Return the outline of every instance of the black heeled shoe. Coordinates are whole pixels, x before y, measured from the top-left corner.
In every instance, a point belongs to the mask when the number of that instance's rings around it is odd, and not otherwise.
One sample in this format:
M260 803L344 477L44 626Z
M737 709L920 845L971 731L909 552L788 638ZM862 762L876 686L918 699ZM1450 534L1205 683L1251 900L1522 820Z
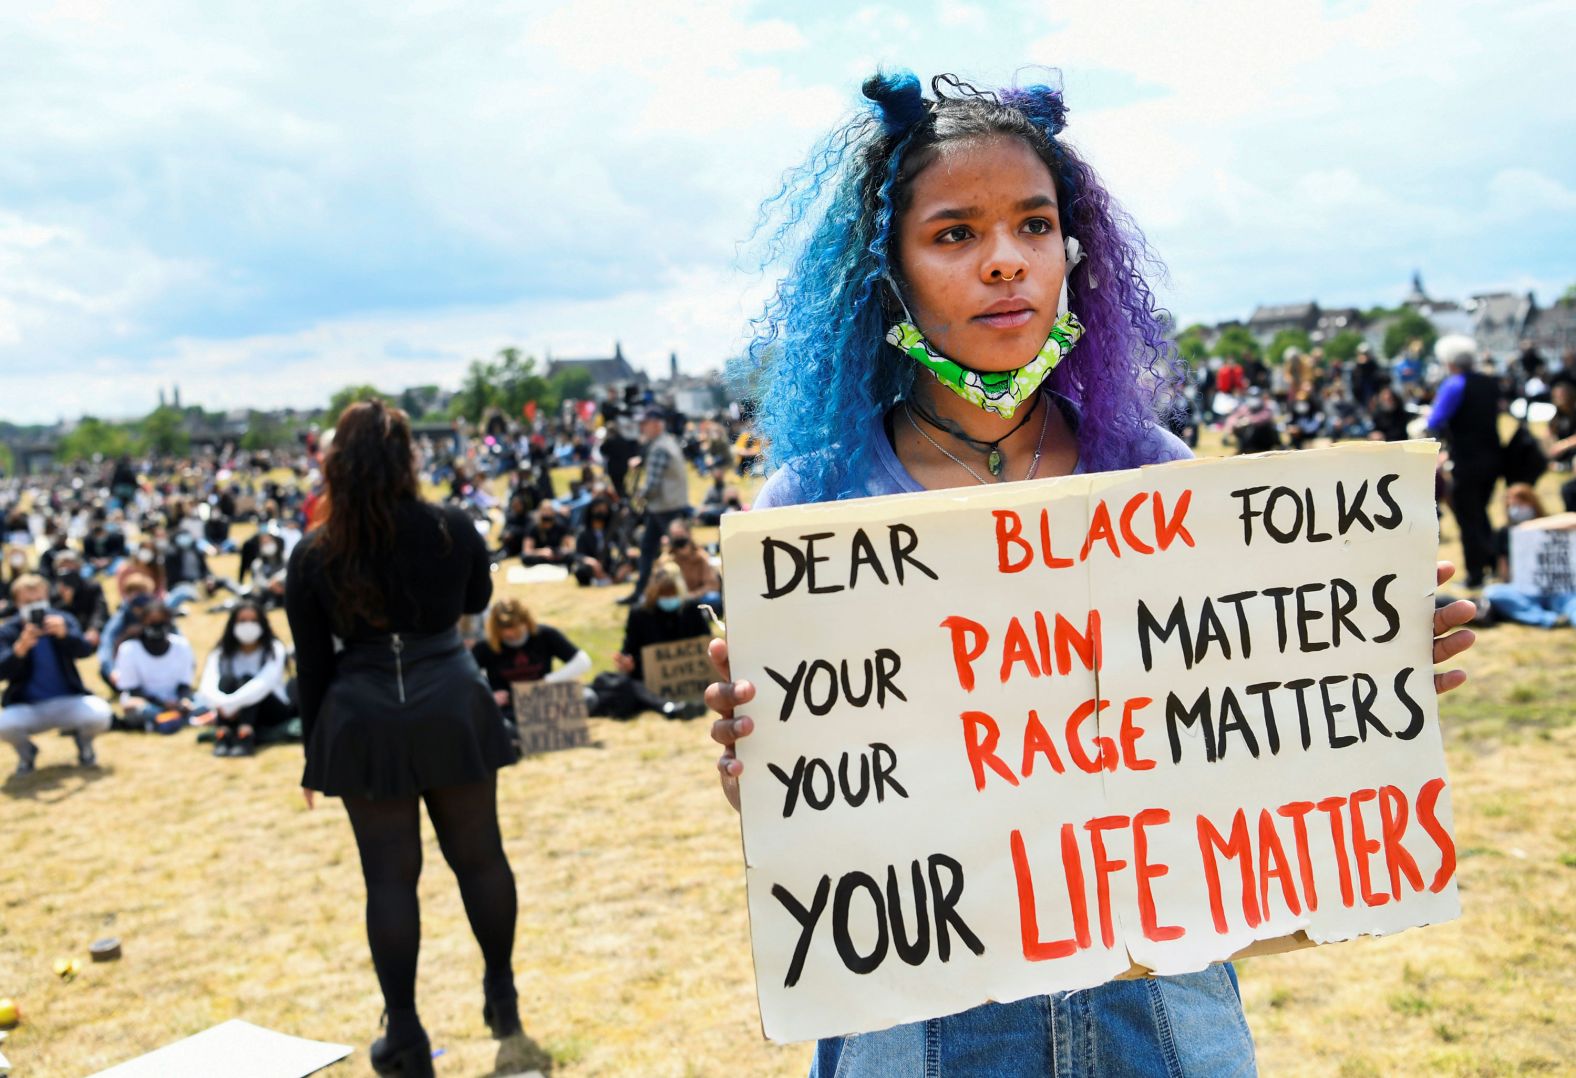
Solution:
M518 1010L518 997L516 991L511 984L506 994L495 994L484 985L484 1001L483 1018L495 1039L502 1040L521 1032L522 1028Z
M405 1078L435 1078L429 1036L423 1031L418 1040L396 1045L391 1043L387 1036L380 1037L370 1045L369 1056L374 1072L381 1076Z

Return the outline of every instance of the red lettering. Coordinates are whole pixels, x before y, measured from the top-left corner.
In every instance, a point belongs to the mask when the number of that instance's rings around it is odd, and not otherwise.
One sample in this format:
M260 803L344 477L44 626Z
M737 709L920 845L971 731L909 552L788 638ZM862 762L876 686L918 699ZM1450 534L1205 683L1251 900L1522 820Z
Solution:
M1132 549L1144 554L1154 554L1154 548L1141 541L1132 529L1132 519L1135 514L1148 498L1146 494L1140 493L1132 497L1125 505L1119 516L1119 526L1122 537Z
M1332 839L1339 876L1340 889L1343 904L1350 909L1354 903L1351 870L1348 860L1344 831L1340 813L1347 803L1346 797L1333 796L1324 799L1316 803L1316 808L1326 813L1329 818Z
M1089 756L1079 734L1079 726L1086 720L1109 705L1111 701L1090 699L1081 704L1070 716L1066 724L1065 739L1072 762L1082 771L1092 774L1102 769L1115 771L1117 756L1115 744L1108 738L1097 734L1094 742L1100 754L1095 759Z
M1107 949L1113 947L1115 940L1109 881L1110 873L1127 866L1126 860L1109 858L1104 844L1103 831L1129 826L1130 818L1124 815L1112 815L1093 819L1084 824L1091 837L1102 942Z
M1046 566L1053 569L1069 567L1074 564L1073 559L1057 557L1053 552L1048 510L1042 509L1040 516L1040 525L1042 556Z
M1442 861L1428 889L1434 893L1440 892L1453 876L1456 866L1456 853L1454 844L1448 831L1438 817L1436 810L1439 797L1445 788L1445 779L1437 778L1426 783L1419 793L1416 809L1416 817L1419 824L1434 841L1440 850Z
M1102 658L1101 629L1099 610L1090 610L1087 616L1085 633L1080 635L1072 623L1059 613L1055 617L1055 645L1058 671L1065 676L1072 669L1071 656L1075 651L1085 670L1099 670ZM1048 662L1046 668L1049 672Z
M1186 528L1185 520L1191 501L1191 489L1183 491L1176 504L1174 513L1170 519L1166 519L1161 495L1156 491L1153 495L1154 519L1157 543L1161 551L1165 551L1175 539L1180 538L1189 547L1195 547L1193 538Z
M983 625L965 617L954 615L943 620L940 626L950 631L952 650L958 682L965 691L972 691L976 682L971 664L983 654L989 640L989 635Z
M1013 786L1018 786L1018 779L995 752L1000 736L999 727L993 718L985 713L977 711L967 711L960 716L964 726L965 746L977 790L983 790L985 781L984 769L986 765Z
M1371 888L1370 855L1380 852L1380 841L1368 837L1365 822L1361 813L1361 802L1377 799L1377 791L1373 789L1360 789L1352 794L1349 799L1352 841L1360 893L1364 903L1370 906L1379 906L1385 904L1391 899L1384 892L1374 893Z
M1153 703L1152 698L1138 697L1127 700L1124 707L1119 737L1123 762L1128 769L1136 771L1152 770L1156 765L1154 760L1139 756L1136 747L1138 739L1144 735L1144 729L1133 722L1133 713Z
M1145 827L1162 825L1169 822L1170 814L1168 810L1153 808L1140 811L1133 817L1134 868L1137 879L1138 899L1140 911L1141 928L1146 938L1161 942L1179 938L1186 932L1182 926L1159 925L1150 881L1169 873L1169 866L1148 861L1148 840Z
M1092 515L1085 541L1080 551L1079 560L1083 561L1087 559L1092 548L1096 541L1103 538L1114 556L1119 558L1121 554L1120 548L1117 543L1108 507L1102 499L1097 505Z
M1043 754L1054 771L1059 774L1065 773L1065 769L1053 742L1041 722L1036 710L1030 709L1024 735L1021 775L1026 778L1032 775L1036 754Z
M1243 912L1248 927L1255 927L1262 921L1255 892L1252 850L1244 810L1238 809L1233 817L1229 838L1222 837L1205 815L1196 816L1196 830L1204 867L1214 925L1218 934L1226 935L1229 931L1223 908L1219 870L1213 853L1216 849L1229 858L1239 858Z
M1392 785L1385 785L1379 789L1379 804L1382 839L1390 880L1392 896L1399 902L1401 895L1400 876L1405 874L1414 891L1422 891L1424 884L1415 861L1402 843L1408 820L1407 799L1400 789Z
M1010 833L1010 845L1018 896L1022 950L1025 958L1031 961L1042 961L1067 957L1077 952L1078 944L1071 938L1047 942L1040 940L1033 881L1021 832L1015 829ZM1079 877L1079 897L1082 897L1081 871L1077 865L1077 857L1075 849L1073 870ZM1064 825L1064 860L1066 853L1065 836L1071 825ZM1072 882L1069 874L1069 890L1071 895ZM1075 905L1075 922L1077 918L1077 909ZM1089 945L1086 939L1082 946Z
M1022 538L1022 523L1018 514L1011 510L994 510L996 543L998 556L998 570L1003 573L1015 573L1027 568L1034 558L1032 544ZM1021 558L1014 560L1009 553L1009 545L1016 546L1021 552Z
M1000 677L1003 684L1008 681L1014 663L1023 663L1031 677L1041 677L1041 670L1036 661L1026 633L1018 617L1012 617L1009 622L1004 640Z
M1301 910L1287 857L1275 826L1274 818L1268 810L1260 810L1258 823L1259 863L1259 901L1265 920L1270 918L1270 907L1268 899L1270 879L1274 878L1279 880L1285 904L1292 914L1300 914Z
M1304 899L1310 912L1318 909L1317 894L1308 841L1306 817L1315 808L1312 802L1301 801L1285 804L1277 810L1278 814L1291 820L1293 824L1295 845Z

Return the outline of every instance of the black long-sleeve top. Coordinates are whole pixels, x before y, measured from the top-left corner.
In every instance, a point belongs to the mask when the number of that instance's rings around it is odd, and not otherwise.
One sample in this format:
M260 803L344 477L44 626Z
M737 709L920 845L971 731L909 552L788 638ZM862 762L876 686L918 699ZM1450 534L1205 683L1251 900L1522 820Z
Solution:
M412 499L400 503L395 514L395 534L391 552L376 569L377 576L386 582L383 594L387 623L377 627L358 617L349 628L345 643L378 638L391 633L435 633L454 627L461 615L482 612L493 593L488 552L472 521L461 509L440 507ZM296 650L297 673L304 732L309 734L335 670L333 582L325 575L314 534L307 535L291 553L286 582L286 612Z

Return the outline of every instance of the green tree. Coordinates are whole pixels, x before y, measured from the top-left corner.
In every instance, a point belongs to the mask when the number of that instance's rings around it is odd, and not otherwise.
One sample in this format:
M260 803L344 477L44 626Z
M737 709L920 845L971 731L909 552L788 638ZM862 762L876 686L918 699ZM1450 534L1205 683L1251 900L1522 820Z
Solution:
M184 425L184 416L181 411L169 406L154 409L140 424L141 447L146 451L156 456L182 456L190 449L190 437Z
M1372 307L1365 311L1362 316L1367 323L1371 324L1389 317L1396 312L1381 305Z
M589 371L578 367L565 367L550 376L547 381L555 407L568 400L585 400L590 396L593 388L593 379Z
M1209 331L1202 323L1196 323L1189 326L1178 335L1176 341L1178 353L1184 361L1193 367L1197 367L1207 358L1208 350L1203 340Z
M463 417L471 422L478 422L489 407L500 403L498 388L500 371L498 365L475 358L470 364L463 383L451 406L451 413Z
M0 475L8 476L14 474L14 456L9 446L0 443Z
M1277 364L1283 362L1287 349L1290 348L1305 354L1312 350L1312 342L1307 332L1299 329L1282 329L1276 333L1266 351L1269 361Z
M1561 297L1559 302L1564 303L1569 303L1576 302L1576 282L1567 287Z
M57 454L62 463L97 458L112 458L132 452L135 447L133 435L125 426L106 422L97 418L89 416L80 420L74 428L60 439Z
M344 386L333 394L328 404L325 425L332 426L347 406L358 401L376 398L387 401L389 396L370 384Z
M1424 355L1430 354L1438 335L1437 330L1429 320L1416 311L1409 308L1402 311L1385 331L1382 346L1386 358L1393 359L1402 353L1414 339L1422 341Z
M1364 341L1363 335L1353 330L1340 330L1324 344L1325 353L1331 359L1346 362L1351 361L1355 356L1358 348Z
M247 451L270 450L280 448L288 444L293 439L293 432L271 414L257 411L249 411L248 416L247 428L240 441L240 448Z
M1217 356L1244 357L1251 356L1257 358L1263 358L1263 351L1257 341L1246 327L1238 325L1226 328L1217 339L1210 353Z

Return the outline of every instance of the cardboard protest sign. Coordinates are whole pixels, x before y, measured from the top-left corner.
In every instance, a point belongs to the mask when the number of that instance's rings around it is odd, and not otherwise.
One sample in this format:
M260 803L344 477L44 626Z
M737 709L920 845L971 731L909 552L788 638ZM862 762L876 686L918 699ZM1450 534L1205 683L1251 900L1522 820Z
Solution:
M758 991L766 1035L781 1042L869 1030L1042 993L1097 985L1139 967L1165 975L1198 970L1241 951L1283 949L1290 935L1322 943L1448 920L1458 915L1449 799L1431 673L1437 531L1433 443L1358 444L1292 454L1181 463L1114 473L733 514L722 521L733 676L755 683L754 734L739 744L744 845Z
M581 684L573 681L534 681L511 683L516 725L519 729L524 756L532 755L589 745L586 704Z
M666 700L699 701L703 699L705 688L716 676L707 656L711 636L705 635L669 642L649 645L641 649L641 667L644 684L658 696Z
M1543 594L1576 592L1576 513L1563 513L1533 520L1513 527L1510 531L1510 557L1511 583L1520 588Z

